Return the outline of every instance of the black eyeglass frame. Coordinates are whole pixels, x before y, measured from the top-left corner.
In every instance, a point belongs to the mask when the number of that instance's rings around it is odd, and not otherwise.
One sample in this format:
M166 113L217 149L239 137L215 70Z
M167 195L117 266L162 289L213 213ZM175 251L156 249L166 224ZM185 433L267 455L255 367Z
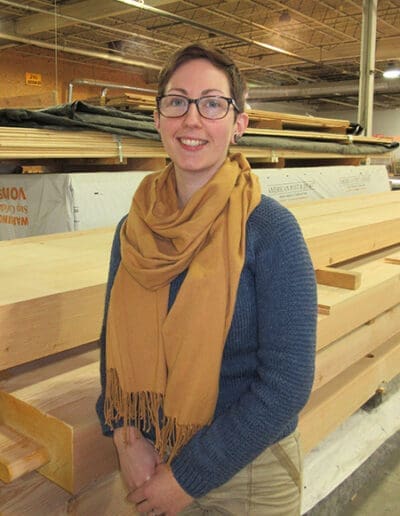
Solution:
M186 115L188 112L191 104L195 104L198 112L201 117L210 120L220 120L226 117L229 111L230 104L239 113L239 109L234 99L230 97L227 97L219 95L208 95L197 98L198 99L189 98L183 95L175 94L168 94L156 97L157 109L160 114L166 118L179 118ZM205 116L200 112L199 105L200 101L208 98L224 99L228 103L227 108L225 113L222 117L216 118L210 118ZM167 116L163 114L160 108L160 103L162 99L167 97L177 97L185 99L188 102L186 111L180 115L174 116Z

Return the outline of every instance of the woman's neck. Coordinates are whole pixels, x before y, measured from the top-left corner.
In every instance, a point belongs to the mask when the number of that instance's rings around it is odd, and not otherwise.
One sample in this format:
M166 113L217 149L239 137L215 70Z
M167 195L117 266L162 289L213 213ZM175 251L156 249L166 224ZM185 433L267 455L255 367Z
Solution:
M175 173L179 208L183 208L194 194L212 178L222 165L225 159L214 170L200 171L201 170L191 171L183 171L175 168Z
M176 173L177 192L178 198L179 207L183 208L194 194L198 190L207 183L212 176L206 177L201 174L191 173L179 174L181 173Z

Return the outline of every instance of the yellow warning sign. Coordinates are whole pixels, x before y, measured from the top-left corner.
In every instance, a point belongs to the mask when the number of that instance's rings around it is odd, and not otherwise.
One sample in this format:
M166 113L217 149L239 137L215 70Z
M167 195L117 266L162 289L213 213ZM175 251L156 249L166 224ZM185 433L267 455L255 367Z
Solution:
M42 84L42 76L41 74L26 72L25 75L25 81L26 85L30 85L41 86Z

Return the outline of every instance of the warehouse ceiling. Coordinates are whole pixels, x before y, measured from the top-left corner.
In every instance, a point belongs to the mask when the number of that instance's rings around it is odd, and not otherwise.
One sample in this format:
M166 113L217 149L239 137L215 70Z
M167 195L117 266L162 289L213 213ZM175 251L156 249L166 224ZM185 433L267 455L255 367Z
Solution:
M279 100L304 100L316 109L325 109L329 106L357 107L362 23L362 0L189 0L174 2L167 0L132 1L131 5L117 0L46 0L16 1L0 0L0 55L11 47L25 55L39 55L79 62L103 63L110 67L135 69L144 76L150 89L155 85L159 68L172 51L184 44L196 41L205 42L222 49L234 58L244 72L252 87L257 87L257 99L270 103ZM375 76L375 106L385 108L400 107L400 79L388 80L382 78L382 73L390 63L400 63L400 0L378 0L377 38Z

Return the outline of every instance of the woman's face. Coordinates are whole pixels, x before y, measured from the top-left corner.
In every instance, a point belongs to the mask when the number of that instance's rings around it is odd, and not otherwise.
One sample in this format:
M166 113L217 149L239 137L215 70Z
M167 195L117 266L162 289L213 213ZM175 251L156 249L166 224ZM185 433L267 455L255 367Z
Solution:
M157 129L160 133L164 147L174 164L176 173L185 174L203 174L207 180L213 176L227 157L228 149L235 133L243 133L247 126L248 116L243 113L237 115L236 122L233 106L229 106L229 111L225 118L212 120L201 117L195 104L191 103L187 114L177 118L167 118L155 112L155 122ZM207 59L196 59L185 63L176 70L167 84L164 94L176 94L196 99L208 95L216 95L231 97L228 79L223 71L215 67Z

